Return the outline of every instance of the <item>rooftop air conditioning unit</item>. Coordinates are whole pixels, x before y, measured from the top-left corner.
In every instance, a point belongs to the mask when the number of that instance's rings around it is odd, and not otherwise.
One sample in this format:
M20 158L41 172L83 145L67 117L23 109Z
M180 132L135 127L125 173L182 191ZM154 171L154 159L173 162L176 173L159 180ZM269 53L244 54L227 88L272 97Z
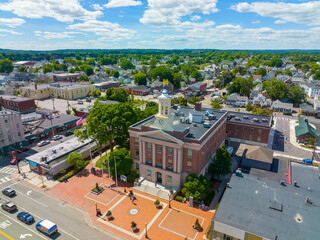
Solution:
M57 152L57 150L56 149L52 149L52 153L56 154Z
M246 115L242 118L247 119L248 119L250 118Z
M232 118L233 117L235 117L235 114L230 114L229 116Z
M235 117L235 120L240 121L241 121L241 118L239 117Z
M268 120L266 119L262 119L262 122L268 122Z

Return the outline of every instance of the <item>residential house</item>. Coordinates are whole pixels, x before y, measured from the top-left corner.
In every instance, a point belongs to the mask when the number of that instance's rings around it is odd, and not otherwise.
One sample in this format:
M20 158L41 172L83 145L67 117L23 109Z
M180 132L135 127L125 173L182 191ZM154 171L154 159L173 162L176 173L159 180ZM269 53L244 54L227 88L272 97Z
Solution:
M287 112L291 113L293 108L293 104L291 103L286 103L279 101L281 100L277 100L273 102L271 107L273 111L283 112Z

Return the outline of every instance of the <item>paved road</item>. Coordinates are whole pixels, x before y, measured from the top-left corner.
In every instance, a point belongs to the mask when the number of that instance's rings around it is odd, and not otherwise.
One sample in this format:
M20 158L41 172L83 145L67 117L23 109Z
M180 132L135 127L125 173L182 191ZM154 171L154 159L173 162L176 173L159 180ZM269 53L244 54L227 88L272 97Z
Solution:
M12 201L18 206L18 211L15 213L8 213L1 209L0 210L0 235L0 239L20 239L21 234L32 234L24 239L50 239L73 240L82 240L93 239L97 240L108 239L114 239L109 236L106 236L101 229L91 225L88 215L83 210L76 208L69 204L41 191L40 189L36 189L25 183L12 178L13 174L16 169L9 166L0 168L0 189L10 186L16 190L17 194L16 196L10 199ZM59 232L50 238L36 231L35 227L35 223L29 226L17 220L16 216L19 211L29 211L35 218L36 222L44 218L46 218L52 221L58 225ZM9 201L9 198L0 193L1 197L0 204ZM2 232L10 237L3 235Z

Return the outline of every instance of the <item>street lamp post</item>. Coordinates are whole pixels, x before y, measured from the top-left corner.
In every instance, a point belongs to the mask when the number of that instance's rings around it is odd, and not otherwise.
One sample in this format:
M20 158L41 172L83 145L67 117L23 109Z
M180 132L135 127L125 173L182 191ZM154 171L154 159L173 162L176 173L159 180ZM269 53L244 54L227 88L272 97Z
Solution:
M149 239L147 232L147 223L145 223L145 232L146 230L145 234L145 238L148 239Z
M169 208L171 208L171 193L167 194L169 195Z

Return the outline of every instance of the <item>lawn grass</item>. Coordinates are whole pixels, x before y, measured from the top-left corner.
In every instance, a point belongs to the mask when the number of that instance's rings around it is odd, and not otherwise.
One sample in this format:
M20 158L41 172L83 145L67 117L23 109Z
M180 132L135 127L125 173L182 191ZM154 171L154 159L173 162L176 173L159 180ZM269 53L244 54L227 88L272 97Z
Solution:
M137 100L135 100L132 102L131 103L133 107L137 107L145 103L145 101Z

